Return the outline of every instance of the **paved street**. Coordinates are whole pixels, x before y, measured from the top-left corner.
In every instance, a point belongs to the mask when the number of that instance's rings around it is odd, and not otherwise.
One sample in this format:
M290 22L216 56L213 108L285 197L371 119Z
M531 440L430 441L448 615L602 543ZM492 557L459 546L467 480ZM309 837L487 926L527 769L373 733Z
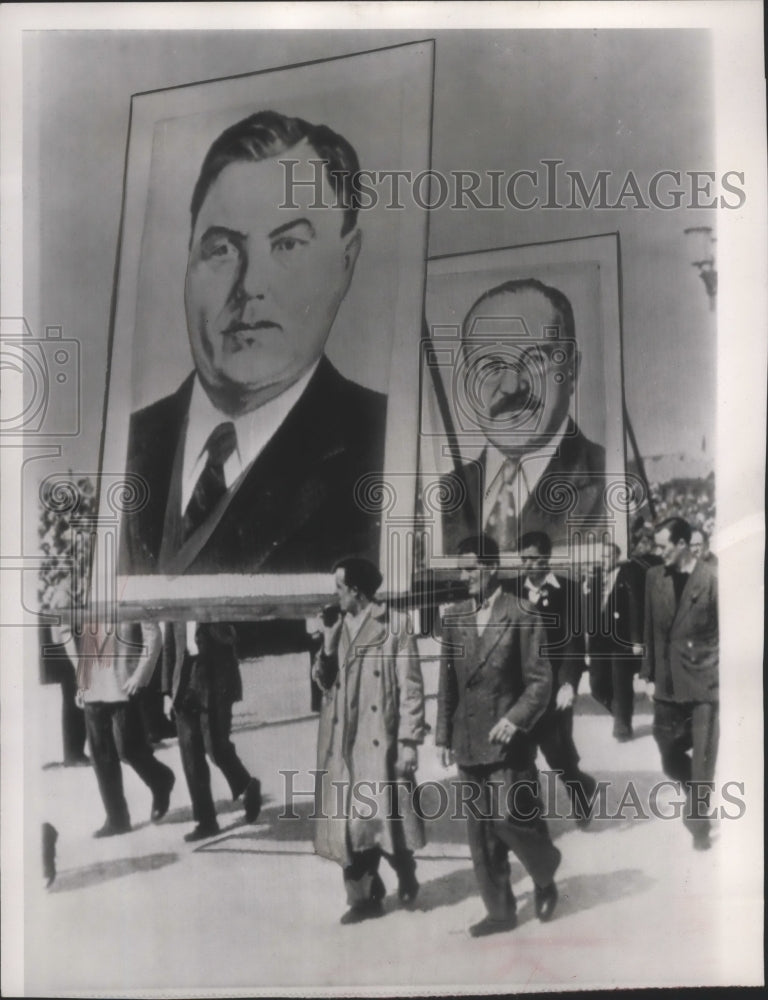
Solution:
M394 872L382 865L388 892L385 917L347 928L338 923L346 907L339 867L313 856L309 797L294 798L294 818L284 818L285 780L278 771L294 769L296 790L312 787L306 771L314 766L315 717L274 724L256 721L253 676L244 671L248 691L234 740L244 761L262 779L266 802L257 825L245 825L241 804L231 804L223 777L213 768L213 786L223 832L201 846L182 842L193 823L175 740L157 752L178 776L169 813L160 825L149 824L150 794L133 772L124 767L126 791L135 828L130 834L103 840L91 839L104 817L91 768L32 767L41 795L29 795L26 823L36 838L41 820L53 823L59 831L57 880L51 890L43 890L36 842L27 850L25 929L27 994L53 994L177 988L187 995L193 990L368 989L492 990L496 992L622 986L691 985L757 981L760 959L744 945L743 928L762 926L762 877L751 886L725 865L745 832L740 823L722 819L715 827L712 850L699 854L679 820L637 819L630 803L622 818L597 819L585 833L567 818L551 820L550 829L564 857L557 878L561 898L552 923L540 924L533 912L531 881L513 860L512 875L521 920L516 931L475 941L466 928L483 915L466 846L463 822L444 817L428 824L429 843L419 856L420 895L413 911L398 905ZM585 768L609 783L605 813L615 814L630 777L646 812L650 787L661 780L648 700L639 699L635 741L619 745L612 739L610 718L582 694L575 732ZM39 688L41 761L55 760L58 749L58 689ZM450 782L430 741L421 752L420 782ZM659 796L660 808L667 808L675 797L670 788ZM426 667L427 689L434 691L434 668ZM428 720L434 725L435 699L428 698ZM557 805L566 810L566 796L558 788Z

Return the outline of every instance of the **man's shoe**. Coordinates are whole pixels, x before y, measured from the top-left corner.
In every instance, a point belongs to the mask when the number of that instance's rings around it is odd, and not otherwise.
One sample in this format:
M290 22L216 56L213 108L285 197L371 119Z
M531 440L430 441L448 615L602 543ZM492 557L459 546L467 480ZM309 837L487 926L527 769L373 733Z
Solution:
M67 757L64 761L64 767L71 767L90 766L91 762L90 758L84 754Z
M343 925L349 925L358 923L368 919L377 918L383 916L384 912L382 901L378 899L371 899L352 907L342 915L339 922Z
M127 833L131 831L131 825L129 821L117 824L107 821L101 828L94 832L93 837L99 839Z
M633 735L632 727L621 725L619 726L615 726L613 730L613 735L617 742L622 743L632 741Z
M218 834L220 830L219 824L215 822L212 824L198 824L191 832L184 835L184 842L191 843L210 838Z
M261 810L262 801L260 780L256 778L251 778L243 793L243 801L245 809L245 818L248 823L253 823L257 820Z
M398 886L398 897L400 901L406 904L412 903L415 901L419 891L420 885L416 877L416 864L411 853L409 854L405 862L401 861L397 868Z
M535 911L539 921L546 922L550 920L555 910L558 899L558 891L554 880L549 886L541 887L534 885L534 893Z
M171 792L175 784L175 776L173 772L169 770L167 776L163 782L162 787L155 791L152 802L151 817L151 822L157 822L165 816L169 808Z
M415 865L414 869L402 874L398 874L398 897L400 901L406 904L415 902L419 892L420 886L415 874Z
M502 920L494 919L489 916L484 917L483 919L469 927L469 934L473 937L482 937L490 935L514 930L517 926L517 914L511 916Z

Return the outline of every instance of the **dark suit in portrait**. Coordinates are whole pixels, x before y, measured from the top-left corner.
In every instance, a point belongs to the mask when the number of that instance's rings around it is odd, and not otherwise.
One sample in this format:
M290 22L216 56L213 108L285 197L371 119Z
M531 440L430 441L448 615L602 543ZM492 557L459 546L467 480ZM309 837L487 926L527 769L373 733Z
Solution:
M555 545L566 543L569 529L582 527L605 515L605 449L585 436L569 417L564 435L533 490L525 499L511 534L518 538L529 531L542 531L547 533ZM442 483L448 496L455 495L458 488L463 499L459 504L446 506L443 515L443 547L446 554L454 554L462 539L485 529L483 512L485 493L493 484L486 483L487 447L477 461L467 462L443 478ZM524 455L519 462L525 470L526 459Z
M575 697L585 666L585 646L580 611L580 595L578 586L564 577L550 573L536 592L534 601L525 585L526 574L522 573L511 585L510 590L518 600L525 601L540 618L545 631L546 645L540 652L549 660L552 676L552 689L547 709L534 728L532 735L542 752L549 767L560 774L570 797L574 815L581 823L585 823L590 813L590 801L596 789L596 783L592 776L582 771L579 765L580 757L573 738L574 704L563 708L556 705L557 693L563 685L571 685Z
M444 653L441 661L435 743L453 750L461 781L474 786L476 809L466 808L468 840L479 888L491 921L513 921L517 905L510 884L509 850L513 851L538 887L551 886L561 855L551 841L538 797L538 773L535 765L536 745L531 732L544 713L550 700L551 672L548 661L539 653L545 641L544 631L533 616L525 611L515 597L499 592L493 601L489 621L479 634L474 602L468 601L453 605L446 614L443 635ZM489 732L502 716L518 728L508 745L489 742Z
M377 558L381 517L356 503L355 486L363 475L383 470L386 398L341 376L324 357L301 397L262 452L201 525L184 541L182 537L181 480L186 416L194 379L190 375L177 392L132 415L127 471L142 477L149 488L148 502L142 509L125 514L121 550L121 572L139 574L302 572L327 572L337 559L354 551Z
M641 676L654 683L654 736L659 747L664 773L673 780L685 782L688 798L685 821L697 841L706 843L709 831L707 787L713 782L719 735L719 642L717 576L711 565L699 559L683 585L678 604L675 592L674 574L663 566L653 567L647 573L645 601L645 657Z
M634 676L639 672L642 659L635 647L642 643L643 633L642 609L644 580L644 570L640 563L630 561L619 564L613 581L600 566L591 574L587 588L585 616L591 692L594 698L613 715L613 736L620 741L630 740L633 734L632 723L634 705Z

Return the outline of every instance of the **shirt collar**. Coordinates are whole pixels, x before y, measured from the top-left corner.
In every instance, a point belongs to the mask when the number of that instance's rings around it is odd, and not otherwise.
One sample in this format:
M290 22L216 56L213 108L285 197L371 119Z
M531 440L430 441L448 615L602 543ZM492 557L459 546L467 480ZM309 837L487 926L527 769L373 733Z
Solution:
M319 360L294 383L279 395L253 410L237 416L229 417L214 406L196 374L190 401L187 437L194 462L200 457L212 430L221 423L230 420L235 426L237 437L237 450L243 467L255 458L254 448L260 444L262 449L266 441L262 442L265 428L276 430L302 395L318 365Z
M551 571L549 571L540 585L534 585L526 575L524 583L525 588L532 591L539 592L543 589L544 586L549 586L555 589L560 589L560 584L555 575Z
M516 481L521 470L523 474L523 488L521 498L523 504L534 490L564 438L571 417L567 414L556 434L541 448L521 456L517 466ZM495 503L499 478L504 464L509 457L489 442L485 451L485 502L489 509Z
M278 396L253 410L235 417L229 417L214 406L203 387L197 374L194 379L190 401L184 450L184 460L182 484L182 510L186 506L184 502L191 494L205 462L204 450L211 432L220 424L229 420L234 424L236 433L236 451L225 465L225 478L228 489L242 472L247 469L263 450L280 427L305 390L319 363L319 358L299 379Z

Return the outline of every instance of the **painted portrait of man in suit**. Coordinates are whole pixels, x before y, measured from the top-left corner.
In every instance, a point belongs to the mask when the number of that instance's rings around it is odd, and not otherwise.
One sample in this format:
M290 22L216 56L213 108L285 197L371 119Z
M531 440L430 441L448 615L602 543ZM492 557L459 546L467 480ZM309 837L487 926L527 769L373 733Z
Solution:
M194 369L176 391L132 413L128 441L127 473L142 477L148 502L123 518L119 572L134 574L183 574L289 572L324 572L339 558L351 552L377 558L381 518L355 501L355 486L364 475L383 470L386 397L339 374L324 352L338 309L352 281L363 240L352 182L360 170L357 152L345 138L328 127L271 111L260 111L228 127L209 147L192 194L184 302L187 330ZM304 180L287 190L285 160L292 161L292 177Z
M604 508L606 456L603 445L590 439L579 427L574 406L582 357L576 338L574 311L565 293L535 278L515 278L486 290L470 307L463 322L456 390L464 414L483 435L485 445L479 456L462 463L451 475L464 500L443 513L444 552L452 553L466 534L483 530L494 538L502 552L516 552L522 534L532 531L545 531L557 545L567 539L567 528L598 520Z

